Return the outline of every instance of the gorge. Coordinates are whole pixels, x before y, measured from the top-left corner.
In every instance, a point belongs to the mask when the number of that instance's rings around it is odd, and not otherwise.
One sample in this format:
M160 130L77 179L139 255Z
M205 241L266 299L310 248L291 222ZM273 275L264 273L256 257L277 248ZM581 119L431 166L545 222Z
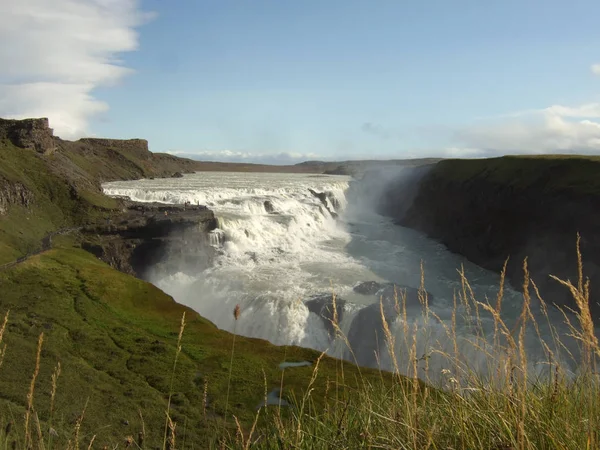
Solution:
M223 417L228 374L232 368L232 411L243 423L252 424L254 408L262 402L265 383L269 391L280 387L282 367L286 367L283 395L287 402L309 382L313 362L325 351L316 388L322 397L343 362L347 377L358 377L357 362L362 376L375 381L388 376L370 368L394 369L384 341L386 323L392 331L402 374L417 356L419 369L433 383L454 363L432 350L455 351L447 329L454 329L462 364L486 374L494 322L467 294L464 302L461 266L477 300L496 302L500 271L505 258L510 255L502 312L508 328L517 324L522 310L521 275L522 257L528 254L532 275L548 304L572 306L544 270L576 281L575 232L581 231L584 269L596 291L595 208L598 196L595 158L515 158L397 162L309 163L285 168L212 164L152 153L146 140L85 139L70 143L54 136L46 121L0 121L0 284L3 310L10 310L6 339L11 357L6 360L0 382L6 405L24 410L28 385L22 377L35 361L35 340L44 332L42 392L49 391L51 368L60 360L70 391L59 404L65 414L77 415L90 395L90 429L124 421L141 428L136 410L143 407L145 423L160 429L182 312L187 319L173 414L179 423L195 423L189 442L205 442L208 427L202 413L203 389L214 417ZM544 378L551 371L539 336L551 343L554 331L566 336L563 317L556 308L548 308L549 321L545 321L543 304L533 301L531 314L540 321L539 331L528 327L524 336L530 371ZM575 356L558 361L567 373L577 374L577 344L565 337L565 345ZM100 433L104 443L120 439L122 430L113 428ZM237 335L234 366L229 365L233 332ZM340 338L336 327L349 339L354 355ZM41 421L47 420L49 412L40 406ZM242 313L236 318L231 312L239 303Z

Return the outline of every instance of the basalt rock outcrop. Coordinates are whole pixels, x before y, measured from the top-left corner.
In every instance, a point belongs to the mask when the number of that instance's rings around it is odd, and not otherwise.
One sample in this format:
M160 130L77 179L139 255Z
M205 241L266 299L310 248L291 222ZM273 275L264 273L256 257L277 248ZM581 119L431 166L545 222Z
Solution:
M213 212L202 206L167 205L126 202L124 208L120 213L106 217L103 221L87 227L83 231L86 237L83 247L118 270L146 279L152 275L148 270L152 268L164 274L190 270L197 273L210 265L214 250L210 245L208 233L217 227L217 222Z
M47 118L15 120L9 119L0 119L0 140L6 139L16 146L21 148L32 149L40 153L47 154L51 153L56 149L56 145L53 130L49 126L49 122Z
M357 362L360 366L378 368L377 355L387 351L383 320L389 325L402 313L402 302L401 297L404 293L407 307L421 306L419 289L388 283L366 282L355 286L354 291L366 295L377 295L377 301L368 305L357 312L350 327L347 338ZM433 301L433 296L427 292L428 301ZM398 296L398 304L396 300L396 292ZM425 295L425 291L420 294Z
M0 176L0 216L1 216L7 213L10 206L15 205L23 206L27 208L34 200L34 195L25 185L20 182L10 182Z
M478 160L444 160L432 167L407 190L401 180L391 184L382 203L382 212L396 219L399 224L419 230L445 244L449 250L460 254L482 267L499 272L508 256L507 278L513 287L521 289L524 281L523 262L526 256L529 271L546 303L577 309L569 291L549 276L552 274L577 284L576 234L580 232L584 274L591 279L590 307L595 320L600 320L600 201L600 160L596 158L574 157L505 157Z
M305 304L309 311L314 313L321 318L331 338L335 335L335 328L333 324L334 319L338 321L338 325L343 320L344 308L346 301L340 298L336 298L334 307L333 297L332 294L324 294L311 298L313 299L307 301Z

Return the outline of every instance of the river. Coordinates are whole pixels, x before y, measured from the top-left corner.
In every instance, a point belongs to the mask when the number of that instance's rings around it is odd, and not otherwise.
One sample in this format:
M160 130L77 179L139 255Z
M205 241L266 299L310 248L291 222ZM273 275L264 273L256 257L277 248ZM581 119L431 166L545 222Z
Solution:
M369 184L343 176L292 174L207 172L186 175L182 178L146 180L107 183L103 187L108 196L129 196L134 201L203 204L213 210L220 226L210 236L218 255L210 268L196 273L192 267L175 274L155 273L150 281L221 328L247 336L265 339L275 344L290 344L309 347L368 365L391 370L394 366L386 346L372 328L378 323L373 317L381 313L377 305L360 314L361 310L378 303L385 290L367 295L354 291L357 284L367 281L392 282L402 287L420 288L422 266L424 271L424 287L429 294L427 307L409 296L405 314L386 315L395 341L395 354L400 372L410 373L415 355L419 360L419 374L426 369L428 378L439 378L443 372L458 368L452 361L458 349L461 366L485 376L497 372L498 360L489 361L506 352L493 350L495 322L482 306L461 301L462 289L460 271L462 266L477 301L496 305L500 276L477 266L416 231L397 226L377 212L377 200L386 182L385 177ZM552 327L572 352L577 353L573 341L565 337L567 330L560 313L549 307L547 319L535 297L530 307L539 327L528 326L524 338L530 372L541 375L551 372L540 337L555 351L554 360L560 360L551 332ZM331 335L325 321L307 308L305 301L333 292L344 302L339 327L359 354L349 353L346 341ZM506 285L502 306L502 318L510 329L522 312L523 295ZM235 325L232 311L239 303L242 315ZM561 367L575 369L575 364L562 355ZM321 200L310 190L327 195Z

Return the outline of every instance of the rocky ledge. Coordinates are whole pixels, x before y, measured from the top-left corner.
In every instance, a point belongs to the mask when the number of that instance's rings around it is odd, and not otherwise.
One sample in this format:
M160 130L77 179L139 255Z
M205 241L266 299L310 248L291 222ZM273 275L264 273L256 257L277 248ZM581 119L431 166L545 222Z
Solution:
M49 126L49 122L47 118L34 118L30 119L17 120L9 119L0 119L0 140L7 139L17 147L35 150L40 153L47 154L54 152L56 148L55 138L53 134L53 130Z
M85 238L82 247L120 271L148 280L152 275L151 269L167 274L183 271L201 271L212 263L213 249L210 245L208 233L217 227L217 221L212 211L204 206L170 205L155 203L138 203L125 200L121 211L106 217L100 222L87 226L83 230Z

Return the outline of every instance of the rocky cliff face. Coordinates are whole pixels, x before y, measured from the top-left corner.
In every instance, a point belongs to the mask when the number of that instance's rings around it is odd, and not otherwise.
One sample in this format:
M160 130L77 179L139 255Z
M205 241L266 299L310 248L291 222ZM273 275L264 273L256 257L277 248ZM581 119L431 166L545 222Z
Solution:
M500 272L506 258L511 257L507 269L507 277L513 287L520 289L523 282L523 260L527 256L530 273L546 302L575 308L575 304L566 289L550 278L549 273L577 283L576 233L580 233L585 275L591 279L591 307L595 318L600 317L600 232L600 160L570 158L566 159L499 158L478 161L456 160L442 161L428 170L413 186L412 192L400 183L392 184L386 193L387 201L382 203L383 212L395 218L399 224L419 230L445 244L449 249L490 270Z
M144 204L140 203L126 202L125 208L119 213L105 218L102 222L83 230L86 237L83 247L116 269L147 280L152 276L151 268L164 274L187 270L192 270L196 273L206 268L211 263L213 251L209 244L208 232L216 228L217 223L213 213L205 207L186 207L174 205Z
M11 205L18 205L28 207L34 200L34 196L31 191L26 188L22 183L18 182L12 183L0 177L0 216L6 214Z
M36 150L37 152L46 154L51 153L55 150L56 146L53 131L49 126L49 122L47 118L38 118L34 119L14 120L0 119L0 140L7 139L18 147Z

